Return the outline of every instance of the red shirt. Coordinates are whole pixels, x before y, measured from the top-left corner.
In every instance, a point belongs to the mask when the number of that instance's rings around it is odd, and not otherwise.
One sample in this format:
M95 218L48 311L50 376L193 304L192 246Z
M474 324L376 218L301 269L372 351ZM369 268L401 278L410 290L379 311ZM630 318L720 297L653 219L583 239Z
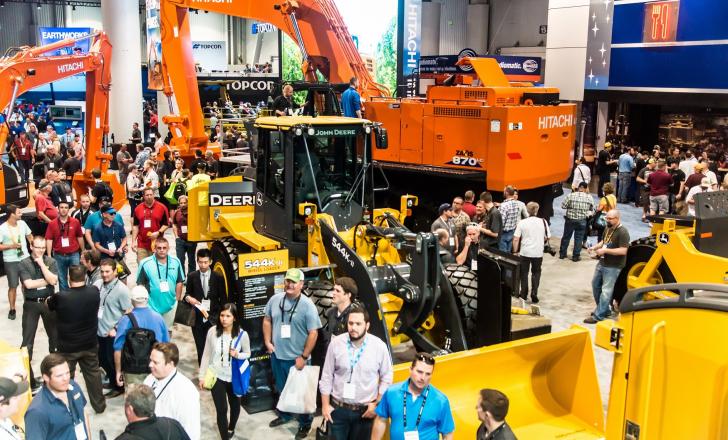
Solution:
M657 170L649 174L647 182L650 186L650 196L656 196L667 195L672 184L672 177L667 173L661 170Z
M182 240L187 241L188 237L187 230L187 223L188 219L186 210L183 214L181 209L175 210L175 216L173 219L173 223L176 228L177 234Z
M22 139L18 137L14 142L14 145L16 149L16 156L18 160L22 160L24 161L31 160L31 152L32 144L28 138Z
M72 217L68 217L66 222L63 225L58 217L48 224L47 230L45 236L46 240L52 240L52 249L54 253L69 254L79 252L80 249L78 241L83 235L80 222L76 219Z
M470 202L464 202L462 206L462 209L471 219L475 217L476 213L476 207Z
M147 235L150 233L158 232L162 225L169 225L169 213L167 208L161 203L155 200L151 208L143 203L137 206L134 212L133 219L133 225L138 227L137 246L151 251L151 238Z
M36 212L38 214L42 212L51 220L58 218L58 213L57 209L49 198L39 192L36 196L35 202ZM38 220L42 221L39 216Z

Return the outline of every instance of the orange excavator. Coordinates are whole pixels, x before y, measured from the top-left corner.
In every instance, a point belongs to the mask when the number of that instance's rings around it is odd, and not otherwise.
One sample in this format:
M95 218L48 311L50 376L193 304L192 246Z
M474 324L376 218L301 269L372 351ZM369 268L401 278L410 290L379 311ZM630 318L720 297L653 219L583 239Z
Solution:
M170 99L175 94L180 113L163 118L172 133L171 146L191 156L191 148L207 149L209 144L204 129L191 43L188 8L266 21L277 27L296 41L302 53L306 81L316 82L321 76L331 83L346 83L353 76L357 77L367 119L381 123L388 130L389 147L373 151L373 158L385 168L390 185L398 191L421 195L419 206L413 210L413 227L418 230L429 226L439 204L470 189L478 192L489 188L497 198L507 184L516 187L522 201L536 201L541 205L540 216L551 217L554 191L570 174L576 123L576 105L560 103L558 89L533 86L529 83L510 83L494 59L484 58L463 59L460 63L471 65L476 74L456 86L446 84L429 88L426 98L390 98L389 90L375 82L365 67L345 24L333 0L227 0L214 2L202 0L161 0L160 5L163 63L164 92ZM398 195L389 190L390 200L384 201L384 205L396 204ZM422 194L422 188L428 188L427 194Z
M112 157L107 146L108 122L108 104L111 81L111 45L104 33L99 32L73 39L67 39L44 46L11 48L0 60L0 109L7 108L6 116L12 115L16 98L33 88L81 73L86 73L86 124L85 128L86 148L86 162L83 170L73 176L73 188L77 194L84 194L96 183L90 172L96 168L102 170L102 179L109 184L114 194L113 206L119 210L126 201L123 188L115 175L108 173L109 164ZM61 48L74 46L79 40L92 38L89 52L85 54L50 56L43 55ZM25 200L22 199L23 190L11 191L7 188L0 188L0 203L19 203L23 206L27 205L27 181L23 186L25 190ZM7 121L0 126L0 145L5 145L9 132ZM7 179L0 179L0 184L5 183Z
M369 74L338 10L332 0L238 0L234 1L176 0L160 0L160 27L161 31L163 92L168 97L171 110L173 94L179 107L178 113L163 117L164 123L168 125L171 133L170 148L180 151L182 157L191 157L193 149L219 151L218 146L208 145L208 138L205 132L192 48L189 19L189 8L268 22L290 36L298 45L303 57L303 70L306 81L317 82L319 74L331 83L346 83L353 77L359 78L361 90L364 96L388 96L389 92L386 87L376 83Z

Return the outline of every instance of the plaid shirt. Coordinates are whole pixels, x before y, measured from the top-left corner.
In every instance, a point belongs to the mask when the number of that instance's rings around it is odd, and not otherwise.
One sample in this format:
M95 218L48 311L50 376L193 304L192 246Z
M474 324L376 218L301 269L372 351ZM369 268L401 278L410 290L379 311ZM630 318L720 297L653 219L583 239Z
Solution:
M566 199L562 203L562 208L566 210L566 217L573 220L583 220L592 215L595 209L594 205L595 205L593 197L590 194L578 191L576 191L569 194Z
M503 231L510 231L515 230L519 219L528 217L526 213L525 204L515 199L505 200L500 206L499 211L501 214L503 227Z

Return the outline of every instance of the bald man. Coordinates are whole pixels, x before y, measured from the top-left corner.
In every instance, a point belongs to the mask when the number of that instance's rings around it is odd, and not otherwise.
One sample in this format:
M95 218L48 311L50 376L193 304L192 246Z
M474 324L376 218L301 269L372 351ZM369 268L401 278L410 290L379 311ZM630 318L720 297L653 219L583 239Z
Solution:
M627 253L630 242L629 232L621 223L621 216L619 210L613 209L606 213L607 227L605 231L603 240L589 248L589 253L599 260L594 273L592 283L592 290L596 305L595 309L590 316L585 319L584 323L593 324L611 316L610 307L612 300L614 286L621 269L625 266Z

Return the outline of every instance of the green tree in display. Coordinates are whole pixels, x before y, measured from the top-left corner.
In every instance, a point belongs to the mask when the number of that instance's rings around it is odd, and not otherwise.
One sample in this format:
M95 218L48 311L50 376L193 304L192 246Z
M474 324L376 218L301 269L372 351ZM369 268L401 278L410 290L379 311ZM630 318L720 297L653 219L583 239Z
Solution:
M283 33L282 36L282 45L283 49L282 60L282 77L283 81L300 81L304 79L302 69L302 56L298 46L287 34Z
M376 67L375 78L376 82L385 86L389 89L392 94L396 91L397 69L397 54L396 50L397 44L397 24L396 17L392 19L387 31L383 34L382 39L377 45L377 49L375 57L376 61Z

